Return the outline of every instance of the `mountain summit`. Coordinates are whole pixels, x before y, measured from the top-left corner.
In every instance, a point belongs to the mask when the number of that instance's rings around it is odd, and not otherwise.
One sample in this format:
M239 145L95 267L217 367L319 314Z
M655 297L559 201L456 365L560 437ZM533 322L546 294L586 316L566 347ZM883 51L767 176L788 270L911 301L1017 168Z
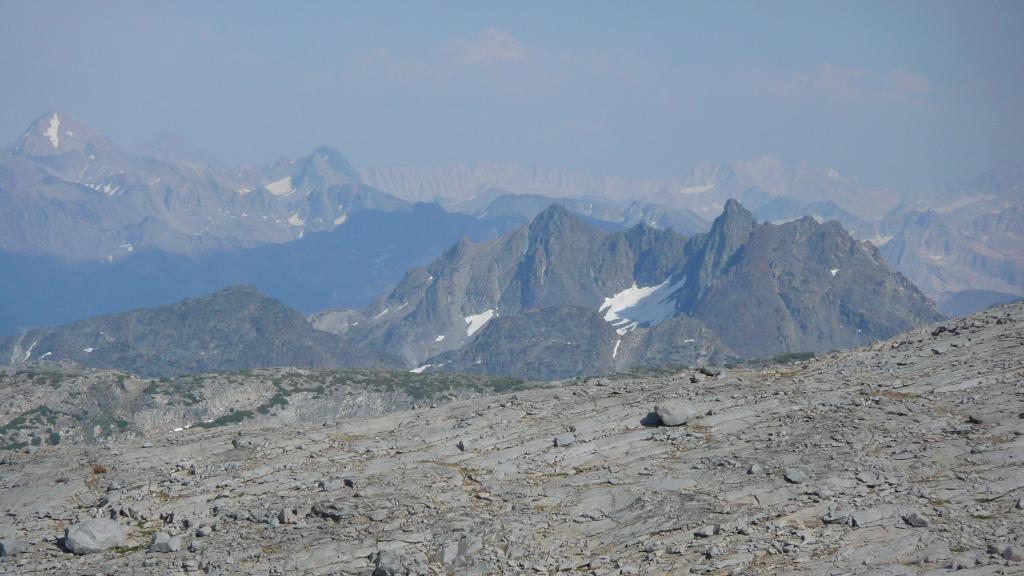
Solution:
M67 114L51 111L37 118L14 144L11 149L13 153L24 156L36 157L47 156L75 151L85 155L111 151L116 149L112 142L81 122Z

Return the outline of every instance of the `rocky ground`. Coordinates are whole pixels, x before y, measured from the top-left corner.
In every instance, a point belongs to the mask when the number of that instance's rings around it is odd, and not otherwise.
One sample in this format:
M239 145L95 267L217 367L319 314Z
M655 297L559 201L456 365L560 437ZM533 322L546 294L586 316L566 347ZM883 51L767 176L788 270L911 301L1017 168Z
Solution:
M0 549L0 572L23 574L547 574L944 574L1024 574L1024 304L1019 303L927 328L881 344L788 365L701 372L655 373L596 378L372 417L273 425L257 418L211 429L197 427L100 445L62 445L5 453L0 471Z

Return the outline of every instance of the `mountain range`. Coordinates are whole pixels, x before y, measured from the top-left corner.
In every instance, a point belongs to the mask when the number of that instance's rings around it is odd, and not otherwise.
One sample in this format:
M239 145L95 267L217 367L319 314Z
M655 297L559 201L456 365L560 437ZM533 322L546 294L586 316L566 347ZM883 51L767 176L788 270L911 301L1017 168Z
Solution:
M355 170L339 152L322 146L303 159L283 160L257 168L227 168L181 160L173 162L129 154L95 131L66 114L50 112L38 118L10 148L0 152L0 209L5 216L0 232L0 248L7 252L49 254L72 260L116 260L141 249L154 248L170 253L189 254L208 250L278 243L300 238L307 232L330 230L344 222L355 211L370 209L393 211L410 209L410 203L363 184Z
M18 279L0 286L0 334L14 335L36 326L61 324L207 294L227 285L248 284L305 314L342 309L360 310L397 285L410 268L427 265L464 235L473 244L486 243L530 221L554 202L608 234L622 233L638 224L688 237L706 233L732 197L740 201L756 219L780 225L811 217L820 223L836 220L855 238L876 245L892 268L906 275L947 313L965 313L1024 295L1022 164L1005 164L966 182L914 197L886 187L866 185L834 169L819 170L803 164L790 166L772 157L699 166L679 177L656 180L630 180L511 165L356 170L338 151L322 146L306 157L253 167L225 167L180 137L165 134L128 152L69 115L50 112L40 117L7 149L0 151L0 276ZM323 325L344 330L346 313L330 312L320 316Z
M820 223L810 217L783 224L760 223L736 201L730 199L708 232L691 236L638 224L627 230L609 231L554 203L528 223L497 239L476 243L462 238L428 266L411 269L394 289L363 310L317 314L307 321L300 313L249 288L232 288L172 305L86 320L64 327L36 329L4 341L0 355L16 366L33 360L72 361L94 367L127 369L148 376L287 365L310 367L371 365L423 372L442 371L512 375L530 379L547 379L624 370L645 365L722 363L794 352L823 351L868 343L941 318L929 300L903 276L890 270L872 244L853 239L837 222Z

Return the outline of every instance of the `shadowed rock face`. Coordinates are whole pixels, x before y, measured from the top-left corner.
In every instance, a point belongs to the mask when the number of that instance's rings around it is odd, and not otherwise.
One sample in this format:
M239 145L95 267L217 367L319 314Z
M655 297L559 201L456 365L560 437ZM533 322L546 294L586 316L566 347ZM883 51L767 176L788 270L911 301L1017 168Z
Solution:
M124 369L143 376L170 376L179 374L279 366L312 367L373 364L372 358L358 359L348 356L336 335L314 329L303 315L273 299L263 296L251 287L231 287L206 297L188 299L176 304L87 320L64 327L34 329L19 337L7 339L2 346L4 358L18 365L34 359L52 361L71 360L85 366Z
M1024 401L1017 392L1024 363L1024 304L1016 303L978 315L917 329L871 346L823 355L810 361L702 373L669 371L580 379L493 396L468 398L431 408L360 416L314 405L337 396L332 380L323 381L323 397L287 386L289 403L217 426L107 436L100 447L83 442L1 453L0 498L7 515L4 538L27 543L18 555L0 562L18 572L150 574L200 570L228 574L277 573L511 574L570 572L673 574L740 572L757 576L792 573L937 574L963 567L978 573L1016 573L1021 570L1020 427ZM90 517L110 518L127 531L124 547L115 553L61 554L59 517L73 527ZM0 426L12 429L12 414L71 385L41 383L0 396ZM199 384L202 406L224 410L224 404L206 399L218 387L245 393L272 374L239 375L241 379ZM180 551L147 554L155 533L182 539ZM182 382L151 383L167 394ZM81 385L82 403L96 392Z

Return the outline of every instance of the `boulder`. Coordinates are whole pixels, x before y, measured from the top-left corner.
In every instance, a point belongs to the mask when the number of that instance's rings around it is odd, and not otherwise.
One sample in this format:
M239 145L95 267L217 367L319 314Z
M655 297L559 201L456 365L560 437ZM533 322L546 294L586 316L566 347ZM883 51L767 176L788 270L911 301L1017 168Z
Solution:
M559 447L563 447L568 446L576 442L576 437L572 434L563 434L554 438L554 446Z
M64 547L70 552L81 555L101 552L124 544L127 532L126 527L112 520L107 519L93 518L66 528L63 543Z
M0 540L0 557L11 556L22 553L27 548L23 541L12 538L4 538Z
M158 532L153 535L152 543L148 551L155 553L167 553L176 552L181 549L181 536L172 536L164 532Z
M686 404L679 402L666 402L655 407L655 412L658 416L662 424L666 426L680 426L697 417L698 413L694 408Z
M797 468L788 468L784 470L784 477L787 482L795 484L800 484L804 482L808 479L806 472Z

